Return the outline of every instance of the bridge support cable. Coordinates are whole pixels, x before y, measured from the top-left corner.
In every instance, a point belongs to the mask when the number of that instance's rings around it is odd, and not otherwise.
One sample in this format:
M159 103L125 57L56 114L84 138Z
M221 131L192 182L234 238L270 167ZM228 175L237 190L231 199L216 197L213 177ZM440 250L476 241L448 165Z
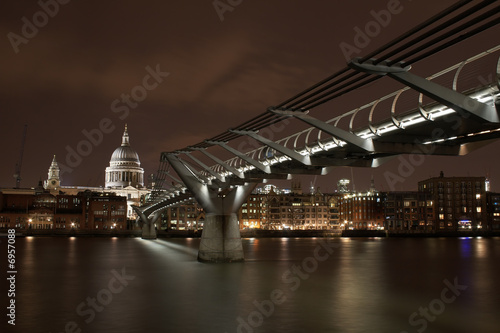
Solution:
M385 45L372 52L361 59L361 63L365 62L372 58L376 58L374 62L388 61L389 57L397 57L390 60L392 64L403 61L409 64L419 61L496 25L500 22L498 18L494 18L500 10L500 6L491 7L498 1L492 0L478 1L469 0L460 1L422 23ZM344 69L276 106L277 109L282 108L292 110L306 109L310 110L326 102L362 86L372 82L379 77L366 79L365 77L357 78L352 82L346 82L357 74ZM354 87L348 88L348 83L358 82ZM472 4L472 7L463 9L467 4Z
M154 178L154 184L152 192L148 199L148 201L150 201L154 200L156 196L157 196L164 191L163 187L165 179L165 175L163 171L168 170L168 165L169 164L164 161L160 160L160 164L156 174Z
M407 64L413 64L445 49L466 39L492 27L500 23L500 18L493 19L467 32L463 33L466 29L470 28L480 22L482 22L486 19L498 14L500 11L500 6L497 6L486 13L469 21L464 23L448 32L436 37L413 50L409 51L402 55L399 55L396 59L387 60L390 65L392 65L403 61ZM438 43L452 37L453 38L441 44ZM424 52L420 54L419 52Z
M454 4L414 27L397 38L375 50L362 58L361 62L364 62L373 57L382 53L413 35L417 33L430 26L436 22L458 10L468 4L474 0L461 0ZM379 56L380 60L385 60L400 51L400 48L399 48L383 56Z
M477 13L496 2L496 0L484 0L462 12L458 13L441 23L437 23L443 18L474 1L461 1L453 5L425 22L422 23L388 44L373 52L363 57L361 63L373 58L377 58L376 63L384 61L389 61L391 65L397 63L411 56L413 56L442 41L457 34L461 34L466 29L496 14L499 8L489 8L486 13L477 17L472 17ZM427 55L418 55L419 60L437 52L437 48L435 51L431 52ZM471 19L454 28L450 28L454 25L466 19ZM433 39L424 43L423 45L417 46L420 43L431 37L435 37ZM387 52L391 47L395 46L401 42L404 42L392 50ZM407 38L419 32L421 33L412 39ZM424 31L435 23L439 25ZM456 40L449 45L453 45L460 40ZM390 58L397 55L397 58ZM410 60L405 62L409 64Z
M239 186L228 186L224 188L215 189L199 182L182 162L173 154L167 154L166 157L176 172L181 178L186 186L193 194L197 201L205 211L205 219L203 231L198 254L198 260L202 262L215 262L213 263L243 261L244 257L238 221L237 213L243 203L251 192L255 187L257 183L249 183Z

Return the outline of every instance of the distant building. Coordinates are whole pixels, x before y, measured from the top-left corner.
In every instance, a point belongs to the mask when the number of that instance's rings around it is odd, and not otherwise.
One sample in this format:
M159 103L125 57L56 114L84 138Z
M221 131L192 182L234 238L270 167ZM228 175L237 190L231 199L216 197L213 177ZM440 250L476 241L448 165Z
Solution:
M115 195L125 197L127 202L126 214L129 221L135 220L137 217L132 207L134 205L141 205L152 190L144 187L144 170L140 166L140 161L137 152L131 148L127 126L126 124L122 138L121 145L112 153L109 165L105 171L105 187L72 186L61 185L60 171L55 154L48 172L48 178L44 183L44 188L54 195L61 193L72 195L76 195L81 192L87 191L105 194L109 196Z
M240 222L240 229L251 228L263 228L263 226L267 225L268 216L267 201L268 195L255 191L254 193L251 193L243 204L238 213L238 218Z
M450 231L480 229L487 224L486 204L485 177L444 177L444 173L440 172L440 177L436 177L418 182L418 191L424 193L429 193L434 206L436 217L436 221L435 230Z
M60 194L52 194L43 188L41 183L29 193L5 190L0 191L0 228L14 228L22 230L32 229L93 230L123 230L132 227L127 225L126 204L126 198L112 195L108 193L81 192L76 195Z
M385 193L367 191L366 193L357 193L345 194L341 197L339 205L340 209L340 218L343 229L356 230L380 230L384 229L385 201L386 197Z
M489 230L500 231L500 193L488 192L486 194L487 218L487 225Z
M83 199L85 204L88 208L85 211L85 229L98 230L109 230L116 229L118 230L133 229L134 225L131 223L127 223L127 201L125 197L116 195L112 193L103 193L86 191L79 194Z
M385 203L385 230L398 230L400 231L411 230L434 231L436 227L435 206L430 193L420 192L412 191L414 192L388 192Z
M163 211L161 219L162 222L159 229L186 230L199 230L203 229L205 217L205 214L201 206L194 199L171 207L169 207Z
M300 182L292 182L292 193L284 192L272 185L269 192L256 189L247 199L243 204L238 215L240 223L240 228L244 229L249 228L258 228L272 230L328 230L340 228L339 221L338 200L339 196L336 194L322 194L318 187L313 194L303 194L302 190L300 186Z
M261 227L267 229L279 230L283 229L298 230L330 230L339 228L338 203L338 195L334 194L323 194L319 189L313 194L299 194L279 195L274 193L270 193L267 198L267 210L268 214L267 223Z

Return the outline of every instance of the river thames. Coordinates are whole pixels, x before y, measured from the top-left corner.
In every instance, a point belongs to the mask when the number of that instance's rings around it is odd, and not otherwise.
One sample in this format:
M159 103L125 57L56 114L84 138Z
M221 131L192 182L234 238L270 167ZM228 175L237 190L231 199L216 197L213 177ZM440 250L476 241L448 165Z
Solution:
M196 261L199 239L160 239L152 241L135 238L95 238L28 237L16 239L17 270L16 291L16 326L7 325L8 317L4 317L1 332L117 332L341 332L345 333L372 332L395 333L410 332L473 332L499 332L500 294L498 282L500 275L500 238L262 238L243 239L246 262L230 264L203 264ZM2 251L6 252L5 241L1 242Z

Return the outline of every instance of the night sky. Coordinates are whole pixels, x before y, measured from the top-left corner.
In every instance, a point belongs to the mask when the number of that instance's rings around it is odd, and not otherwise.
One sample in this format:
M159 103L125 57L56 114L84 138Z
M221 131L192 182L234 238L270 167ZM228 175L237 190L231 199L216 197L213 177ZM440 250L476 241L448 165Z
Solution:
M28 125L22 170L22 187L34 187L40 179L45 179L54 153L61 165L72 168L63 175L62 185L104 186L104 173L112 153L120 145L124 124L128 124L131 146L138 152L146 175L156 172L161 152L185 147L216 135L257 115L344 67L347 61L340 47L342 42L352 44L356 29L375 19L371 11L385 10L394 0L333 1L263 0L232 1L231 11L217 13L212 0L179 1L71 1L59 7L57 13L44 22L38 2L6 0L0 4L1 53L0 102L0 137L2 157L0 167L0 187L14 187L14 167L19 157L23 127ZM489 171L493 190L500 191L500 143L496 142L464 157L429 157L394 189L415 190L419 180L438 175L441 169L448 176L485 176ZM455 0L402 0L388 23L357 56L366 54L452 4ZM494 46L498 43L500 29L497 25L479 37L480 42L461 45L451 53L436 56L433 61L414 66L415 73L429 75ZM327 119L355 108L360 101L368 102L402 86L389 84L383 79L335 104L312 110L318 118ZM357 190L367 189L372 175L379 190L390 190L386 178L387 172L396 172L400 163L397 159L376 169L353 168L352 172ZM335 190L338 178L351 177L351 168L338 168L325 177L301 177L304 190L312 182L325 192ZM96 133L100 125L107 132L95 136L89 152L78 161L68 159L68 149L75 150L86 138L84 132ZM33 22L33 15L41 22L37 32L25 30L32 36L13 46L9 33L21 36L26 20ZM122 102L122 94L129 94L138 86L150 87L138 104ZM146 75L155 70L158 78L143 82Z

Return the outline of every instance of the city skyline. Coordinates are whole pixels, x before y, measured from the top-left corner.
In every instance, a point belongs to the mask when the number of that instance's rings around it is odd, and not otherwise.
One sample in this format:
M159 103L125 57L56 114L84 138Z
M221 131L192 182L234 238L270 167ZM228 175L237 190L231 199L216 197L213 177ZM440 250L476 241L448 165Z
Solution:
M0 187L13 187L15 182L12 176L19 157L23 127L28 124L22 171L21 187L32 187L45 178L53 156L72 171L63 174L63 185L104 186L104 172L113 151L119 145L124 124L128 122L132 146L138 152L146 175L156 173L160 153L198 142L235 125L287 98L345 66L346 45L353 44L359 27L376 20L378 13L387 10L392 1L375 1L365 10L356 10L357 4L343 4L342 11L334 4L306 4L296 0L287 5L244 3L222 13L210 3L199 5L177 3L173 6L157 2L157 12L142 16L139 7L123 3L119 9L110 4L94 5L72 2L49 9L54 14L25 42L16 44L15 39L4 38L0 99L3 107L0 136L4 146L4 161L0 168ZM333 192L339 178L352 178L357 190L369 189L372 174L379 190L416 190L418 180L436 176L442 171L448 176L490 176L493 191L500 191L499 155L490 153L500 148L500 143L496 142L462 157L446 157L426 156L421 164L408 171L403 181L391 185L388 180L391 173L396 174L402 163L398 158L375 169L351 168L335 168L329 175L300 177L306 190L311 182L326 192ZM401 1L380 31L358 55L364 55L448 6L455 1L433 2L427 1L413 2ZM37 3L25 4L10 2L3 5L1 27L5 37L11 32L21 37L24 24L45 10ZM439 56L437 65L425 64L422 74L430 74L495 45L496 27L485 33L480 47L463 50L463 54ZM335 111L323 108L313 111L328 117L351 110L358 104L350 100ZM89 154L72 159L67 157L79 147ZM363 98L369 101L381 96L367 92ZM134 102L125 96L133 93L140 98ZM289 24L301 18L301 25Z

